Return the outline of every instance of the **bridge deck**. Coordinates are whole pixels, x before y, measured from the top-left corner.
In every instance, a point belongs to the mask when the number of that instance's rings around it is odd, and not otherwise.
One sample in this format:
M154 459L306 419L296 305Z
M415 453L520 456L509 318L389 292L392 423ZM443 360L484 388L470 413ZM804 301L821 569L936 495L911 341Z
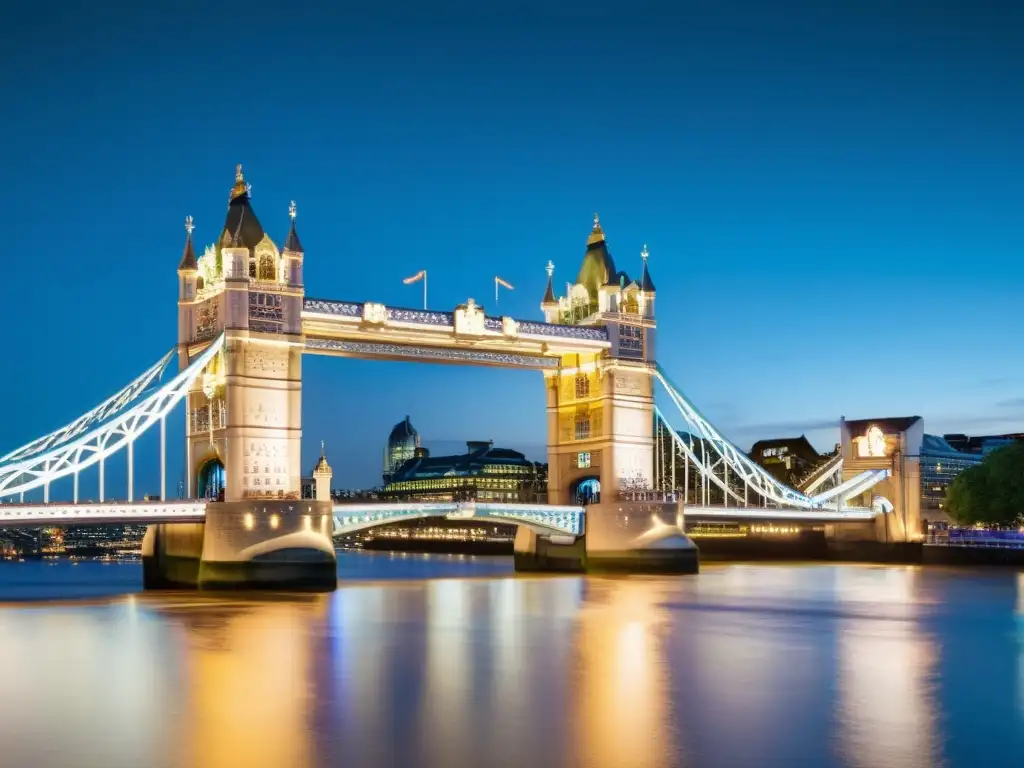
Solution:
M34 527L56 525L136 524L182 522L203 522L206 512L206 501L200 500L161 501L86 503L75 504L63 503L37 504L0 504L0 527Z

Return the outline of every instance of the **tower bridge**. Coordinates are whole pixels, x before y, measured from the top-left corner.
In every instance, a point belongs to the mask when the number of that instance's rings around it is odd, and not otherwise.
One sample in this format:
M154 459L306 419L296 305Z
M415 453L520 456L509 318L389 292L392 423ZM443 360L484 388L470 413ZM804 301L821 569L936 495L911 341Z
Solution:
M869 452L853 450L869 437L846 435L842 455L794 489L781 484L737 448L696 409L656 360L656 291L644 246L638 279L617 268L596 214L580 270L564 296L556 295L551 262L541 307L543 321L491 316L471 298L449 311L420 310L375 303L305 297L303 249L292 203L288 232L280 248L262 228L239 165L224 222L214 241L197 256L192 217L187 218L185 246L178 267L178 346L116 394L62 428L0 456L0 526L133 521L151 523L143 546L147 585L333 587L336 582L333 536L396 520L428 516L497 520L518 525L515 547L517 568L623 567L629 570L696 570L696 550L684 531L683 515L722 520L784 520L830 525L833 535L908 541L916 536L918 509L908 444L915 436L892 421L870 426ZM335 505L329 495L330 468L323 454L316 470L316 499L301 499L302 359L305 354L539 370L546 391L549 505L472 504ZM186 499L170 502L166 485L166 421L179 404L185 405ZM160 501L134 500L135 440L153 427L160 431ZM113 455L123 455L129 467L125 500L108 501L105 467ZM98 472L99 501L81 502L78 479L83 471ZM51 500L54 482L72 477L72 499ZM25 504L25 493L42 489L44 504ZM179 360L176 375L167 371L174 356Z

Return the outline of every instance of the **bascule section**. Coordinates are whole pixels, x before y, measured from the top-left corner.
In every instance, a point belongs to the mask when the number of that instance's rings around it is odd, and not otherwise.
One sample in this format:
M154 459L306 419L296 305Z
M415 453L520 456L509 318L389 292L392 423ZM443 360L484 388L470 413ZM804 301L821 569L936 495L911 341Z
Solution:
M197 259L191 217L187 224L187 239L178 271L179 364L185 368L218 337L224 342L186 397L187 495L208 500L205 528L202 532L169 525L155 527L147 542L155 581L211 586L320 586L332 589L336 581L329 504L322 501L300 501L302 316L304 252L296 229L296 206L291 203L289 228L282 249L265 232L251 204L251 190L238 166L224 222L215 239Z

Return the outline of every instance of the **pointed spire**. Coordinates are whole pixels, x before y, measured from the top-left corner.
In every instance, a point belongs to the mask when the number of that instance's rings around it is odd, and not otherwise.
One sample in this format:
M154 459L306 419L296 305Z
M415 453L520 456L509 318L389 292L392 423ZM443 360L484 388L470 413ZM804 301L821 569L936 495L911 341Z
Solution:
M646 244L644 244L641 256L643 263L643 271L640 286L642 292L649 293L655 293L656 291L654 283L650 276L648 268L648 259L649 255Z
M325 445L324 441L321 441L321 451L319 459L314 469L315 473L331 472L330 466L327 461L325 455Z
M192 234L194 227L192 215L188 215L185 221L185 228L187 233L187 237L182 258L179 264L178 271L192 270L193 271L197 269L197 262L192 239Z
M295 201L291 201L289 207L289 215L291 220L290 227L284 246L284 250L296 253L303 253L303 249L297 233L295 220L297 216L297 211Z
M235 182L229 197L229 201L244 195L249 196L251 188L245 181L242 170L242 164L236 165Z
M595 211L593 219L593 228L588 240L588 246L605 240L605 236L602 228L600 224L599 215Z
M543 307L547 305L557 305L553 290L553 277L554 267L553 262L549 260L546 269L548 278L545 293L541 305Z

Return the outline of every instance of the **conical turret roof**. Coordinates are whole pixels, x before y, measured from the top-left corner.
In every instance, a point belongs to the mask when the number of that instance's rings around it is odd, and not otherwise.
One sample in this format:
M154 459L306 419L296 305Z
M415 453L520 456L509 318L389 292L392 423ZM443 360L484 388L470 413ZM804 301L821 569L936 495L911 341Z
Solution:
M193 222L192 217L188 215L185 226L187 234L186 244L185 244L182 257L178 267L178 271L193 271L197 269L197 261L192 240Z
M265 233L251 206L251 202L249 185L245 182L242 172L242 167L240 163L236 168L235 183L230 195L228 209L224 226L220 239L221 247L244 247L251 250L264 238Z
M618 284L618 276L613 259L607 247L606 239L597 214L595 212L593 228L588 238L586 252L576 282L583 285L588 291L592 299L597 296L600 288L605 285Z
M294 201L291 201L289 208L289 214L291 221L288 235L284 244L284 250L299 253L304 253L303 248L297 234L296 223L297 209Z

